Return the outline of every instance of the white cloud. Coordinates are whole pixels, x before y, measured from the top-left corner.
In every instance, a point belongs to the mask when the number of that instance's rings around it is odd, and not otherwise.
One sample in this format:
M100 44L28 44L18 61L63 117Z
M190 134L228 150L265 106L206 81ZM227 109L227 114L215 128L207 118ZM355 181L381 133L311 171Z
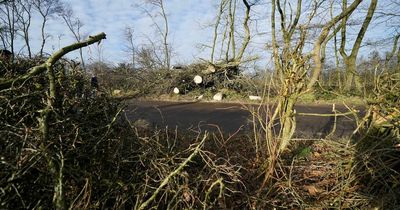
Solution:
M103 43L103 56L108 62L117 63L127 60L128 58L125 52L126 44L124 37L124 29L129 26L134 28L135 40L135 44L140 45L146 43L146 35L152 39L157 39L153 25L153 21L142 11L144 6L140 1L124 0L65 0L64 2L70 5L73 11L75 16L79 18L84 25L81 32L84 37L102 32L107 33L107 38ZM175 51L179 57L174 58L173 61L192 61L197 54L196 44L208 42L210 33L206 30L200 27L200 23L211 20L214 17L213 0L195 1L169 0L164 2L168 16L170 25L170 41ZM74 42L73 36L61 19L49 21L46 29L47 33L53 36L47 40L45 51L50 53L62 46L69 44ZM39 16L34 16L32 31L32 43L34 51L38 52L40 48L40 28L41 20ZM90 49L85 50L85 57L88 59L97 59L96 46L91 46ZM69 57L73 58L78 57L78 53L72 53Z
M143 11L143 0L64 0L65 3L70 5L73 10L75 15L82 21L84 25L81 31L84 37L104 31L107 35L107 40L102 42L103 56L108 62L116 63L128 60L128 56L124 51L126 48L126 43L124 37L124 30L126 26L134 27L135 44L139 45L147 43L146 36L154 40L161 38L156 35L152 20ZM211 27L205 27L205 25L214 23L216 11L218 6L218 1L212 0L164 0L165 5L169 20L170 28L170 42L173 47L176 54L172 62L179 62L184 61L189 62L201 58L208 58L209 48L202 52L197 49L198 44L205 44L210 45L213 32ZM265 53L264 44L270 40L268 33L270 31L269 16L269 4L264 4L256 7L255 5L251 22L252 24L252 42L249 46L249 52L254 52L264 56L269 56ZM46 29L47 33L53 35L48 40L45 50L50 53L62 46L75 42L72 35L61 19L49 21ZM33 52L38 52L40 48L40 27L41 21L40 16L35 15L33 21L31 35ZM85 57L88 59L97 59L96 46L91 46L89 50L85 50ZM369 32L367 35L366 40L370 37L378 37L377 33ZM78 53L72 53L69 57L73 58L78 57ZM243 12L243 8L238 10L238 15ZM386 33L378 33L383 37ZM240 41L236 44L240 47ZM258 30L255 30L257 24Z

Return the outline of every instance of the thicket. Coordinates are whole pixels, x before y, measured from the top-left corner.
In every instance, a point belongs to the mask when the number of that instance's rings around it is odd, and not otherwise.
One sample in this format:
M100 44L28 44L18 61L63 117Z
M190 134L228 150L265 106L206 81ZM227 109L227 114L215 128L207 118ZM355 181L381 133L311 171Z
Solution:
M386 209L394 209L400 206L398 185L400 164L399 151L394 145L399 144L398 77L394 75L383 75L376 83L375 94L370 96L371 114L352 140L318 140L306 139L297 141L281 156L269 183L261 189L263 182L262 176L265 160L257 157L253 140L263 136L263 131L257 131L250 137L195 133L191 135L180 135L178 131L158 130L146 130L136 127L133 119L128 119L123 112L124 104L109 97L105 91L93 89L89 82L91 78L71 61L62 59L54 67L56 78L57 96L49 122L48 137L44 140L40 120L47 105L50 83L43 73L15 87L0 90L0 147L1 151L0 174L0 207L5 209L26 208L62 208L81 209L96 208L175 209L190 208L195 209L256 208L301 208L312 207L333 208L359 208L380 206ZM12 67L2 68L4 79L14 78L42 62L21 59L15 62ZM62 203L55 202L60 195Z
M261 95L265 78L269 75L265 75L258 73L248 74L241 70L226 72L223 71L212 74L202 74L209 64L205 62L201 62L188 65L178 69L167 69L157 68L153 69L143 68L139 68L133 69L130 65L124 64L120 64L115 67L102 63L96 63L88 67L97 77L107 91L111 93L115 90L121 90L123 96L140 97L153 97L163 95L173 95L173 88L178 88L181 95L198 96L203 94L205 95L209 94L212 99L212 95L222 90L239 96L246 99L250 95ZM203 80L201 84L197 84L193 81L194 75L202 75Z
M0 191L0 207L6 209L31 208L42 208L46 209L57 208L85 209L92 208L130 208L145 209L149 206L157 206L162 209L169 208L179 209L184 208L208 208L214 206L225 205L226 196L235 194L235 189L241 186L239 170L240 166L231 164L228 160L205 150L205 144L222 144L205 133L198 133L197 137L182 137L170 131L138 130L122 113L123 105L109 98L106 94L91 87L89 79L81 69L64 60L59 62L53 67L57 80L57 98L48 121L49 125L47 137L43 137L42 128L43 111L46 110L50 84L42 73L18 86L1 90L0 113L1 150ZM12 68L2 69L7 80L18 75L19 70L35 66L37 63L26 60L19 60L23 66L16 65Z
M247 99L249 95L257 95L262 96L267 83L270 97L276 97L280 86L274 79L271 83L266 82L277 76L272 71L258 69L251 72L246 67L238 66L236 71L221 71L211 74L204 74L204 70L208 67L209 63L205 62L201 62L190 64L178 69L167 69L159 68L141 67L133 68L131 64L121 63L115 66L99 62L87 66L88 70L98 77L105 90L110 94L115 90L122 90L121 95L129 97L156 97L162 95L168 95L173 96L173 90L176 86L180 91L180 95L186 95L192 97L202 95L209 96L211 99L214 94L222 91L228 98L239 99ZM313 93L306 94L301 97L301 101L306 102L312 102L317 100L324 101L353 101L359 104L366 97L370 96L374 87L375 78L383 74L393 74L397 71L396 59L387 60L374 51L368 58L362 58L358 65L359 76L363 85L362 93L354 89L346 90L343 85L346 80L345 70L340 66L327 65L318 82ZM202 75L204 81L200 84L195 84L193 80L195 75Z

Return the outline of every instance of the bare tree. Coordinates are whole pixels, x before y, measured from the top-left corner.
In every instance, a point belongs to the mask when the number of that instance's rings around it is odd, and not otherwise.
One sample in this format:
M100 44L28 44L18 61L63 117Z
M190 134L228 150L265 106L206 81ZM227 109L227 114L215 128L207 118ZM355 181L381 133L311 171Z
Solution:
M19 0L18 2L20 5L22 9L17 15L19 20L18 25L22 33L21 35L24 41L27 48L28 57L32 59L32 52L30 44L30 29L32 18L32 5L30 1L31 0Z
M4 1L0 6L0 13L3 15L0 15L1 24L3 25L0 36L1 36L2 43L4 47L5 48L9 48L13 55L14 57L15 53L15 42L17 37L18 29L17 22L18 24L19 19L18 15L21 11L20 12L21 8L18 5L16 1Z
M226 53L226 57L225 59L227 63L229 60L229 55L231 49L231 56L234 58L236 55L236 51L235 32L235 24L236 14L237 0L229 0L228 17L229 30L228 37L228 41Z
M152 19L157 31L160 35L162 37L162 41L164 54L163 62L164 68L168 69L170 68L170 64L171 58L170 59L171 46L170 46L168 38L169 34L169 28L168 17L165 9L164 0L145 0L146 2L147 3L155 7L159 10L157 13L162 18L163 22L162 24L158 23L158 21L156 21L156 16L158 15L154 15L149 11L145 9L145 11L150 18Z
M387 29L390 30L394 31L394 43L392 51L391 56L393 56L395 52L394 50L397 48L398 44L398 34L400 34L400 1L396 0L389 0L385 2L384 2L385 7L379 8L376 9L375 13L376 13L375 17L379 20L378 23L380 24L384 24ZM397 50L397 60L398 72L400 72L400 44Z
M54 15L61 12L62 10L62 5L60 1L58 0L32 0L32 5L37 12L39 13L42 18L41 29L41 37L42 41L41 42L41 46L39 55L43 57L43 53L47 38L49 38L49 34L46 34L45 28L48 20Z
M346 69L346 77L345 90L349 91L351 88L354 80L357 90L361 92L362 87L360 78L357 71L357 66L356 62L359 50L361 46L362 41L374 14L378 0L371 0L369 8L367 14L359 31L356 39L349 55L346 52L346 42L348 41L346 38L346 29L347 25L348 17L343 18L341 25L341 45L339 51L344 61ZM347 0L343 0L343 10L347 9Z
M127 49L130 55L131 59L132 69L135 69L135 58L136 50L134 42L134 29L131 27L126 27L125 31L124 32L125 37L128 42L128 44Z
M306 14L302 12L302 0L297 0L296 11L293 19L292 6L286 7L287 1L282 3L278 0L272 0L271 21L273 56L275 67L281 82L278 92L278 97L277 104L265 127L266 134L266 138L268 165L265 172L265 177L263 187L268 182L275 169L277 158L282 152L286 150L296 129L296 114L294 106L301 95L311 91L318 80L321 73L324 59L324 52L328 39L332 37L331 33L335 33L334 26L342 19L350 15L358 6L362 0L356 0L348 7L339 14L324 24L319 32L311 52L304 52L306 40L309 33L312 28L310 24L324 1L313 1L308 12L307 18L300 18ZM284 43L281 49L277 42L276 13L276 9L278 10L280 22L280 34ZM276 119L280 121L280 132L274 137L273 127ZM299 34L295 37L295 32ZM299 20L303 20L301 24Z
M384 65L384 69L387 70L389 62L393 58L397 51L397 69L396 67L395 72L400 73L400 47L399 42L400 38L400 34L397 34L393 39L393 45L391 51L389 51L386 55Z
M388 0L384 2L384 7L379 8L374 12L376 13L375 17L380 20L379 23L383 23L389 29L393 29L398 32L400 32L399 30L400 20L400 1L398 0Z
M81 22L79 18L74 17L72 9L68 8L64 8L62 11L61 16L68 28L77 42L81 41L81 28L83 27L83 23ZM80 48L79 51L81 62L83 69L85 69L85 61L84 61L82 48Z
M333 33L332 33L334 40L334 48L335 66L335 70L337 74L337 86L339 91L343 90L342 89L342 87L341 72L339 66L340 65L338 51L338 45L337 34L338 30ZM334 0L331 0L330 5L330 18L332 19L334 16L333 12L334 8ZM336 27L335 25L334 27Z
M280 116L280 122L282 127L280 137L281 141L277 148L279 148L279 152L282 152L287 146L295 130L296 125L294 115L294 105L299 97L306 88L305 76L309 67L306 66L310 55L304 55L303 49L311 21L319 8L319 3L314 2L312 9L305 22L300 27L299 24L300 17L302 14L302 0L298 0L296 7L295 18L287 19L286 8L287 1L285 1L282 6L280 0L272 0L271 21L273 57L275 67L281 86L279 91L280 97L274 116ZM276 17L276 10L278 10L280 22L280 30L283 42L283 45L280 49L277 40ZM294 37L295 31L298 31L300 37ZM269 123L270 130L274 124ZM293 13L288 15L292 17ZM270 140L273 136L269 136Z
M213 44L211 50L211 58L209 63L209 67L202 73L207 74L223 71L226 72L232 70L236 71L238 67L243 61L243 57L251 38L250 23L251 8L259 2L258 0L251 2L247 0L241 0L244 7L244 16L242 25L244 32L243 39L241 39L241 46L238 51L236 51L237 47L236 45L237 41L235 36L238 32L236 24L236 19L237 7L239 8L237 4L237 0L223 0L219 6L216 24L214 26L214 31ZM220 42L222 43L221 48L221 53L225 51L225 58L223 62L219 63L215 62L214 58L214 54L216 49L216 44L218 40L218 29L221 23L221 18L224 14L226 22L223 31L223 36Z
M240 61L242 61L243 57L244 54L247 47L250 42L251 37L249 23L250 17L251 7L255 5L258 1L251 3L250 2L246 0L242 0L243 3L245 7L245 16L243 22L243 26L245 33L241 48L240 47L238 55L235 58L235 60Z
M140 67L142 68L149 69L153 68L153 62L154 64L152 57L152 51L147 48L141 47L140 49L139 47L137 54L138 52L138 58L137 62Z
M214 34L213 41L212 45L211 52L210 62L212 63L214 62L214 58L215 50L218 38L218 28L220 24L221 20L221 16L223 15L225 7L226 7L227 1L228 0L221 0L220 3L218 13L216 18L216 22L214 26Z

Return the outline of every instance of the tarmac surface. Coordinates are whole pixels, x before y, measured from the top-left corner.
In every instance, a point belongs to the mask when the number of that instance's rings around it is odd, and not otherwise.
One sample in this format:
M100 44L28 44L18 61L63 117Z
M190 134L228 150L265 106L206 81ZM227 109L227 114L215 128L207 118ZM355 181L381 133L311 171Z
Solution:
M211 132L220 131L225 134L244 133L251 133L253 130L253 116L249 110L259 109L262 117L263 121L267 121L266 106L252 105L246 105L234 103L185 102L147 101L133 99L126 101L127 106L126 111L128 118L133 121L141 122L153 127L164 128L193 131L202 131L207 130ZM297 127L295 135L299 137L322 138L329 134L335 126L335 117L331 116L296 116ZM336 127L333 136L340 137L350 136L356 127L354 116L337 116L336 121ZM305 113L332 114L332 105L326 104L323 105L318 104L314 105L296 105L296 113ZM335 105L336 110L343 113L348 112L347 107ZM362 111L359 115L363 115Z

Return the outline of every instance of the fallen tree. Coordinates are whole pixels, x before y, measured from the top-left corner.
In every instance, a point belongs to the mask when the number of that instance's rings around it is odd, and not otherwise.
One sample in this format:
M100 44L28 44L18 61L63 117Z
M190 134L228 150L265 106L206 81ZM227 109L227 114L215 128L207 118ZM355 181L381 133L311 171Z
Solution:
M192 77L197 79L194 81L198 84L196 81L200 81L199 77L203 78L206 75L222 72L224 73L226 77L239 74L239 65L246 61L243 61L243 56L246 49L251 39L251 35L249 25L250 16L251 8L256 3L250 3L246 0L242 0L243 4L245 7L245 16L243 22L244 35L241 47L240 48L238 54L236 54L236 49L234 33L235 33L235 25L236 2L232 5L232 0L225 0L221 2L214 30L215 31L214 36L211 57L210 61L207 61L207 66L201 73L201 75L196 75ZM225 60L218 62L214 62L214 54L216 46L218 35L217 31L220 23L221 16L224 12L224 8L226 7L229 2L228 14L229 18L227 24L229 24L229 32L228 43L226 47L226 56ZM225 42L226 36L224 36L222 42ZM253 58L247 61L253 60L255 59ZM231 56L233 58L228 58ZM201 81L205 81L203 79Z

